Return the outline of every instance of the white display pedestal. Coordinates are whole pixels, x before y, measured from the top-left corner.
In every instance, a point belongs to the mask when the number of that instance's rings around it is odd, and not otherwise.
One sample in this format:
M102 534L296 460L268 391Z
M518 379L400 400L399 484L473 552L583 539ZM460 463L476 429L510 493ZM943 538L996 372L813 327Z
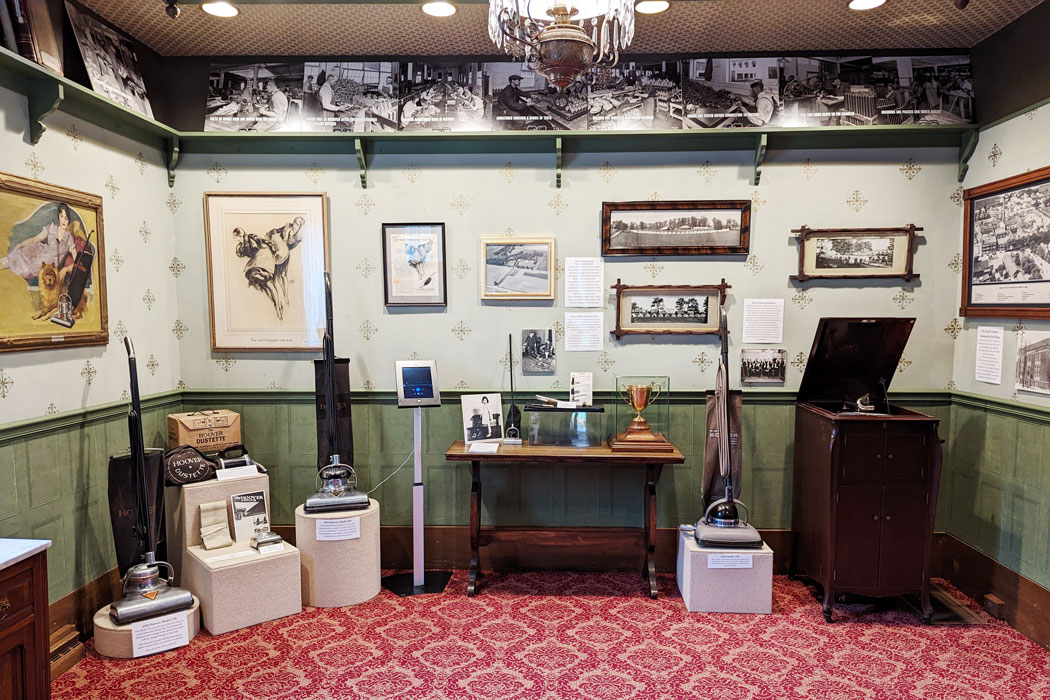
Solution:
M110 606L108 604L95 613L93 618L94 634L94 648L100 655L111 658L134 658L133 634L132 629L134 622L119 626L111 620L109 614ZM187 629L188 639L192 640L199 632L199 614L200 602L195 596L193 607L175 614L184 616Z
M306 513L302 504L295 511L296 541L301 553L302 567L302 597L304 605L316 607L338 607L359 604L374 597L380 592L380 504L372 498L367 509L321 513ZM351 539L323 540L317 536L320 521L332 521L321 526L330 525L332 534L323 536L343 537L337 531L353 527L350 519L359 518L358 536Z
M302 606L300 583L300 556L297 548L285 542L281 551L261 554L250 548L249 543L235 543L231 546L209 550L197 545L188 547L183 558L183 585L201 600L202 625L211 633L217 635L301 612Z
M766 543L761 549L704 548L699 546L692 533L680 532L677 561L677 582L687 609L691 612L742 613L767 614L771 613L773 552ZM749 568L719 568L749 565Z

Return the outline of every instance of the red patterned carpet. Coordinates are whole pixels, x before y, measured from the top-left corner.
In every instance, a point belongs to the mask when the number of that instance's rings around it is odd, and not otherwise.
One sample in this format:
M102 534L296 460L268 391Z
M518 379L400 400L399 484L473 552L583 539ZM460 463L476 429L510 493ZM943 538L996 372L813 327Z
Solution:
M501 700L543 698L606 700L684 698L707 700L899 700L917 698L932 700L1050 699L1050 653L1003 624L952 627L922 626L909 611L878 611L862 604L837 608L835 624L825 624L812 592L802 583L775 576L772 616L687 614L672 576L662 576L659 601L646 598L641 577L628 574L526 573L487 575L480 596L469 600L465 594L465 572L457 572L444 595L401 599L386 591L368 603L350 609L307 609L303 614L216 637L203 632L187 647L140 660L107 660L93 652L53 684L53 698L224 700L363 698Z

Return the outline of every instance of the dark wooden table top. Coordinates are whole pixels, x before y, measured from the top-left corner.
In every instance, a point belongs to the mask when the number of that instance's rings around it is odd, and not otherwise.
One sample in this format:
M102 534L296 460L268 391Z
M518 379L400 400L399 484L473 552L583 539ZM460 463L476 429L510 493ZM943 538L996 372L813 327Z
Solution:
M685 462L685 457L677 448L662 452L612 451L605 442L599 447L546 446L512 445L500 445L498 452L492 454L484 453L469 453L463 440L458 440L453 443L445 454L446 460L453 461L545 462L582 462L634 464L681 464Z

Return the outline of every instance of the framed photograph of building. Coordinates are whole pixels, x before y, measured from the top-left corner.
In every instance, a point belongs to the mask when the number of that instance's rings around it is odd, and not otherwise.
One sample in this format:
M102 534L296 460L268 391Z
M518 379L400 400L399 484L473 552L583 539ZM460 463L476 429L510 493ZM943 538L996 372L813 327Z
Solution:
M212 341L213 351L317 352L321 349L325 315L324 273L327 268L327 207L325 193L239 193L204 193L205 225Z
M76 346L107 345L108 329L102 197L18 176L0 173L0 299L4 300L0 313L0 352Z
M741 382L746 385L767 384L783 384L785 380L786 360L786 349L744 348L741 352Z
M445 306L447 302L447 286L445 252L445 229L443 223L397 223L382 225L383 262L385 306Z
M616 329L610 332L617 340L626 335L694 335L717 334L721 329L719 312L730 286L723 279L719 285L649 285L635 286L623 285L619 279L612 289L616 290Z
M964 191L963 287L960 316L1050 319L1050 165L1027 173Z
M804 226L793 231L798 242L799 266L798 275L792 275L790 279L802 282L817 279L854 279L899 278L909 282L920 277L913 272L913 258L916 233L924 229L911 225L900 228L814 229Z
M555 239L495 238L482 238L481 243L481 257L483 269L481 298L485 300L554 300L555 254Z
M1033 392L1050 395L1050 332L1026 330L1018 335L1015 389L1019 391Z
M702 255L748 255L749 247L751 202L747 200L726 201L651 201L603 202L602 217L602 256L679 256Z

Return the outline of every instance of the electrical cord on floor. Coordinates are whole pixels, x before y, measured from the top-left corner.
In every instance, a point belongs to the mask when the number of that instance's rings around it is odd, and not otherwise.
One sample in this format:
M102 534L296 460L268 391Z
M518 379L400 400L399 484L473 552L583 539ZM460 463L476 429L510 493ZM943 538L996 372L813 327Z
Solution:
M380 487L384 483L400 471L414 455L414 450L412 450L409 455L403 463L393 472L381 481L373 488L366 492L366 496L372 493Z

